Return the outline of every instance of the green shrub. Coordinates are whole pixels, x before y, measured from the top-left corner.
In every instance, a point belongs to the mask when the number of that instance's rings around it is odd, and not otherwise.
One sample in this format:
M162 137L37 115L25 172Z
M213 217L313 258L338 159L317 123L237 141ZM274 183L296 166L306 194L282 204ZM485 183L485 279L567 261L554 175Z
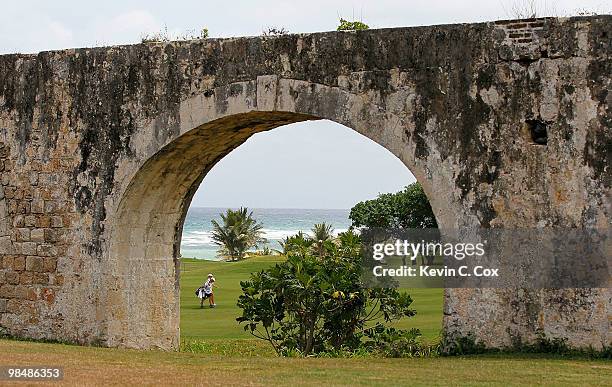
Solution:
M277 353L287 356L299 354L303 356L333 351L355 351L363 345L362 339L367 329L367 324L382 321L386 323L415 315L410 307L412 300L409 295L393 289L368 289L361 282L361 266L360 239L350 231L340 235L337 241L326 240L320 253L307 248L289 250L286 261L266 270L252 274L250 280L241 282L242 292L237 303L244 313L236 319L254 336L269 342Z
M599 359L612 359L612 345L605 345L601 350L597 350L591 347L583 348L572 348L567 343L567 339L562 338L547 337L541 332L533 343L524 343L519 339L514 337L512 345L502 348L488 348L483 343L476 340L473 334L452 338L446 338L441 345L441 354L448 356L484 354L491 354L495 353L500 354L518 353L531 354L539 354L554 355L562 357L569 357Z
M346 31L361 30L365 30L370 29L368 25L360 21L349 21L342 18L340 18L340 23L338 27L337 28L338 31Z
M469 334L465 336L460 336L452 338L445 338L442 344L442 354L450 356L465 355L480 354L485 353L490 351L483 343L477 341L473 334Z
M364 335L367 339L363 345L372 352L384 357L400 358L407 357L429 357L437 355L438 351L438 346L431 346L423 344L419 340L421 334L418 329L403 330L385 326L381 324L376 324L375 326L364 331Z

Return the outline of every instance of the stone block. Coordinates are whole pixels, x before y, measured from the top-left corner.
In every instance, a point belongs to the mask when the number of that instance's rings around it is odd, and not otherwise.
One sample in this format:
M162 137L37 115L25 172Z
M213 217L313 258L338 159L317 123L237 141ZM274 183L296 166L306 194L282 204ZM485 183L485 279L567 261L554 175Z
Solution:
M18 214L22 214L26 215L30 213L30 203L26 201L22 200L9 200L8 203L9 212L11 213Z
M33 273L28 271L25 271L20 273L20 283L23 285L29 285L33 283L34 274Z
M38 183L38 173L36 172L32 172L34 173L30 173L29 177L29 181L32 186L36 186Z
M9 236L10 236L9 225L9 218L5 217L0 214L0 233L0 237ZM2 212L2 207L0 204L0 213Z
M63 227L63 220L61 216L52 216L50 219L50 227L55 228L59 228Z
M8 186L3 189L4 191L4 197L7 199L15 199L16 187Z
M11 313L17 314L23 311L22 305L20 301L15 299L10 299L7 301L6 308L6 312Z
M16 285L14 291L14 298L23 299L27 299L29 294L28 290L30 289L29 286L21 285Z
M60 204L56 201L50 200L52 201L45 201L44 206L44 212L48 214L51 214L59 212L60 208Z
M10 271L5 273L5 279L6 283L10 284L15 285L19 284L20 280L19 279L19 273L14 271Z
M36 272L43 272L44 270L44 261L42 257L34 256L28 256L26 259L26 269L27 271Z
M49 278L49 284L51 285L62 286L64 283L64 276L60 274L56 274L54 275L50 275Z
M49 243L52 242L58 242L62 233L62 230L56 229L44 229L44 241Z
M0 286L0 298L14 298L15 296L15 285L5 284L1 285Z
M10 254L14 253L14 246L12 241L11 240L10 236L0 236L0 252L4 253L5 254Z
M37 217L36 226L38 228L46 228L50 227L51 221L51 217L47 215L40 215Z
M13 227L17 228L18 227L25 227L25 217L22 215L18 214L13 217L13 221L12 223Z
M0 257L1 268L9 270L13 268L13 266L14 256L10 255L6 255L2 257Z
M30 229L28 228L17 228L15 232L16 241L19 242L26 242L30 241Z
M44 271L47 272L55 272L57 265L57 259L52 257L48 257L44 258Z
M36 255L37 253L37 244L33 242L23 242L25 243L16 244L16 246L18 245L17 251L18 250L20 254L25 255Z
M23 222L23 226L31 228L36 227L37 223L37 216L35 215L28 215L26 216L22 216Z
M44 242L45 240L45 229L32 229L30 235L30 240L34 242Z
M33 278L32 283L35 284L44 285L48 285L49 283L49 275L46 273L41 273L35 272L37 273L33 273Z
M34 199L31 203L31 213L36 214L40 214L44 212L44 201L41 199Z
M21 271L25 270L25 262L26 260L24 256L15 256L12 263L12 269L16 271Z
M58 253L57 249L54 245L50 244L39 244L37 248L37 255L42 256L50 256L52 257L57 255Z
M35 309L33 303L24 299L12 299L8 300L6 310L7 312L17 314L33 315L35 313Z

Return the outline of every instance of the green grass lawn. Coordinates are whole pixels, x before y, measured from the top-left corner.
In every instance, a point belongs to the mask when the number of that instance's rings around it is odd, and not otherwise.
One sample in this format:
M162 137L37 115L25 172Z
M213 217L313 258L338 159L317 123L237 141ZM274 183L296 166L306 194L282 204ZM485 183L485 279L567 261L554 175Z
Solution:
M181 260L181 337L188 340L195 339L199 340L214 341L221 339L246 339L253 338L234 320L242 313L236 304L240 291L240 282L248 279L250 273L257 272L283 260L283 257L274 256L252 258L238 262L221 262L187 259ZM412 289L408 291L414 300L413 307L418 313L415 317L403 319L393 325L402 328L410 328L415 327L420 329L427 341L434 341L439 336L442 320L442 289ZM216 308L210 309L206 300L204 309L200 309L199 300L194 293L206 278L208 273L213 273L216 279L215 296Z
M268 344L260 340L250 338L235 321L239 311L236 305L240 281L246 279L251 272L262 269L278 261L279 257L260 257L237 263L211 262L184 260L181 282L181 327L183 339L187 339L182 352L143 351L51 344L0 339L0 365L38 366L43 365L64 367L64 384L77 385L89 384L102 385L216 385L229 386L260 385L395 386L416 385L556 385L609 385L612 378L612 365L610 361L531 354L503 354L471 356L403 359L367 358L278 358ZM415 289L410 291L413 296L418 315L401 323L402 327L419 326L431 340L437 336L441 326L442 291L438 289ZM199 309L199 300L192 294L209 272L214 272L219 284L216 293L218 309Z
M252 338L235 320L241 313L236 304L240 291L240 282L249 278L250 273L259 271L281 261L282 257L259 257L237 262L221 262L187 259L182 259L181 268L181 302L181 337L188 339L231 339ZM217 307L213 309L208 308L208 300L204 301L206 308L200 309L200 301L193 292L206 280L208 273L213 273L216 279L215 290L215 300Z
M540 355L497 355L411 359L354 359L254 357L233 355L131 350L74 346L70 345L28 342L0 339L0 365L64 366L64 385L183 385L256 386L284 385L369 386L493 385L506 386L544 385L559 386L609 386L612 379L612 365L610 361L560 358Z

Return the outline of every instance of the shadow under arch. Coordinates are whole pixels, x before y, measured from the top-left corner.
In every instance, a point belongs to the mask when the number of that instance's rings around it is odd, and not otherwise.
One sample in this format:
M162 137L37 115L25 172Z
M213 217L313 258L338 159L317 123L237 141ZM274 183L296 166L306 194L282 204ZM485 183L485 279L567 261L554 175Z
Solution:
M370 109L362 96L347 93L337 88L289 80L284 101L283 94L277 90L271 110L262 111L249 105L249 95L228 97L228 90L216 90L209 98L224 98L225 106L217 100L207 102L196 96L198 104L188 100L182 108L182 114L193 109L199 114L211 104L217 109L210 120L179 133L166 141L165 145L139 165L131 166L135 171L123 193L109 225L107 234L108 254L103 265L104 286L101 291L98 309L102 322L101 338L106 345L140 348L176 349L179 345L179 255L183 223L192 198L203 179L216 163L254 134L301 121L327 119L345 125L381 145L400 159L423 185L440 224L445 218L432 192L432 185L418 167L411 162L403 132L397 130L398 119L387 113L369 114ZM260 108L265 99L259 92L255 98ZM249 86L242 84L239 93L249 93ZM194 125L192 110L186 125ZM156 149L150 143L141 149Z

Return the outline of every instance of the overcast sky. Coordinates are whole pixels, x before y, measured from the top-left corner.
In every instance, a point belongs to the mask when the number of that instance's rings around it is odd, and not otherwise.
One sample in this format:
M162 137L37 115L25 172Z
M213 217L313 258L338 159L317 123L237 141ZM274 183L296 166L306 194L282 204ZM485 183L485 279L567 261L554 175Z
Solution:
M186 1L148 0L128 1L111 0L99 1L4 1L0 15L0 53L26 53L62 48L135 43L146 33L153 33L165 28L175 35L207 27L211 37L259 35L265 27L282 27L292 32L309 32L333 30L337 26L339 17L361 19L373 28L471 22L512 18L513 6L530 0L413 0L340 1L330 0L288 1L272 0L229 0L225 1L191 0ZM373 197L378 193L395 191L414 180L402 163L383 148L345 127L326 121L293 124L254 136L220 162L205 179L192 205L221 207L228 206L314 208L349 208L358 201ZM612 10L612 0L536 0L539 13L567 16L580 8L607 14Z

